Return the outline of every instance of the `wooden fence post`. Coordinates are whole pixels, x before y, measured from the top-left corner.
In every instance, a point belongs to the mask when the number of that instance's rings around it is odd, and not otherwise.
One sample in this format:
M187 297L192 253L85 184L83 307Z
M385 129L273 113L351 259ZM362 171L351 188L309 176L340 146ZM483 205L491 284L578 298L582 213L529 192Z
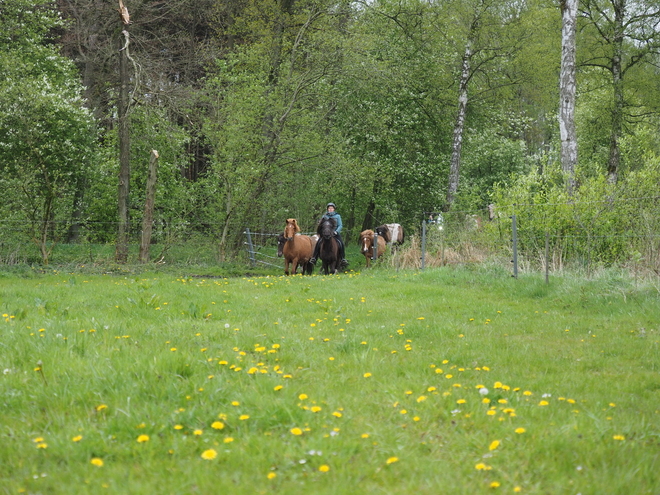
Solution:
M157 163L159 156L158 151L152 149L150 158L147 182L146 187L146 196L142 226L142 233L139 254L139 259L141 263L147 263L149 260L150 246L152 233L154 208L157 177Z

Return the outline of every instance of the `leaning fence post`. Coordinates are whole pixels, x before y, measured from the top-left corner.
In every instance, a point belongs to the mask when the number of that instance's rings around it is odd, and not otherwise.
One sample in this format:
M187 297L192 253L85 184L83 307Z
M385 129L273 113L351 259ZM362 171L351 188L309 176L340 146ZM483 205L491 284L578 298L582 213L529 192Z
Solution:
M424 220L422 226L422 231L421 252L421 269L424 270L425 266L425 258L426 236L426 230L427 232L426 220Z
M512 220L512 235L513 257L512 261L513 265L513 277L517 279L518 273L518 268L517 245L517 235L516 216L514 213L511 218Z
M245 232L247 237L248 252L253 268L256 264L256 260L254 255L254 251L250 230L249 228L246 228Z

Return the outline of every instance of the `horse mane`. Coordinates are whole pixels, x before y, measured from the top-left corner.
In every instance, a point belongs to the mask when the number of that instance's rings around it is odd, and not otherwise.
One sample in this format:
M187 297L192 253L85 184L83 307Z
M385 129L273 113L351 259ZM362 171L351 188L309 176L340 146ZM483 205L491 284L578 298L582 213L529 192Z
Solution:
M298 224L297 225L297 220L293 218L291 218L286 220L287 224L291 222L294 226L296 234L297 232L298 234L301 230Z
M336 229L337 224L335 219L327 217L323 218L323 216L317 227L317 234L321 236L322 232L321 229L324 222L330 222L332 226L333 230Z
M369 229L366 230L361 232L360 237L363 238L368 238L373 239L374 235L374 231Z

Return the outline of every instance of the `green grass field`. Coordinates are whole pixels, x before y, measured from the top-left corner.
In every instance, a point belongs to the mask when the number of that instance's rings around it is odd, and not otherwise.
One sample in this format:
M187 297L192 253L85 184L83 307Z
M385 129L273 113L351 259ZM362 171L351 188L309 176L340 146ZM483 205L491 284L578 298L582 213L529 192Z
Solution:
M514 279L504 270L466 267L397 272L381 269L330 277L201 278L168 273L86 274L20 272L0 274L0 493L262 494L446 494L505 493L542 494L656 494L660 492L660 299L657 283L640 283L606 272L596 279L553 278L549 286L537 275Z

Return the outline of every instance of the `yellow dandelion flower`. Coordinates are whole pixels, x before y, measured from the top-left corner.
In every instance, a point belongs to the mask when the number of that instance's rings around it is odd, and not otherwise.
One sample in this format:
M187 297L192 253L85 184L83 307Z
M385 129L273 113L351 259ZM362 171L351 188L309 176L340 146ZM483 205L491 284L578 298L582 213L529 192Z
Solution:
M475 465L475 469L478 470L490 470L493 468L484 463L479 463Z
M239 416L239 420L243 421L249 419L250 417L249 415L245 414Z
M230 443L234 441L234 438L232 437L227 437L222 441L225 443Z
M527 396L531 396L532 394L532 392L528 390L527 390L523 392L523 395Z
M47 443L43 442L36 444L36 448L41 449L47 449L48 446Z
M98 467L102 467L104 464L103 460L95 457L96 458L92 458L90 461L91 464Z
M363 377L367 378L372 376L373 375L369 372L365 373L364 373Z
M320 411L323 409L319 406L313 406L310 408L311 412L315 413Z
M360 437L364 439L369 438L369 434L367 433L363 433Z
M206 460L212 460L216 458L217 456L217 451L213 449L208 449L203 452L202 451L201 457Z
M487 415L492 416L496 414L496 411L492 409L491 409L487 411Z
M290 430L290 432L294 435L299 436L303 434L303 433L302 429L298 428L299 427L295 427Z
M538 405L541 406L546 406L550 404L547 401L543 400L541 401L540 401Z
M174 429L176 430L180 430L184 428L183 425L177 424L178 425L174 425Z
M275 386L273 390L276 391L278 391L282 389L283 387L282 385L279 385Z
M150 437L148 435L144 434L137 436L137 442L140 443L148 442L150 439Z
M240 402L236 401L232 401L231 404L232 406L236 407L240 405Z
M386 464L389 465L395 463L399 461L399 459L400 458L392 456L394 457L391 457L386 460Z
M616 434L618 435L614 435L613 438L614 440L623 441L625 440L625 436L620 434Z
M76 435L78 436L74 436L72 439L73 442L78 442L82 440L83 436L81 435Z
M195 429L193 432L194 435L197 436L201 436L203 433L204 432L200 429Z
M455 402L458 404L465 404L466 402L466 400L464 399L459 399Z
M107 409L108 406L104 404L102 404L97 406L96 407L96 411L99 412L105 410L103 409Z
M498 448L500 444L500 441L498 440L494 440L489 446L489 450L492 451Z
M427 396L422 395L417 398L417 402L420 403L426 400L427 398Z
M330 471L330 466L329 466L326 464L319 466L319 471L324 473Z
M277 474L274 472L269 472L267 475L267 479L271 480L275 478L276 478Z
M500 482L496 481L492 481L494 482L491 482L490 487L493 488L498 488L500 486Z
M338 411L336 411L332 413L334 417L340 418L342 417L342 413Z
M526 429L522 427L520 427L513 430L518 434L522 434L526 432Z
M308 397L308 395L304 393L302 393L298 396L299 400L306 400Z
M212 428L218 430L224 429L225 425L223 422L219 421L216 421L211 424L211 426Z

